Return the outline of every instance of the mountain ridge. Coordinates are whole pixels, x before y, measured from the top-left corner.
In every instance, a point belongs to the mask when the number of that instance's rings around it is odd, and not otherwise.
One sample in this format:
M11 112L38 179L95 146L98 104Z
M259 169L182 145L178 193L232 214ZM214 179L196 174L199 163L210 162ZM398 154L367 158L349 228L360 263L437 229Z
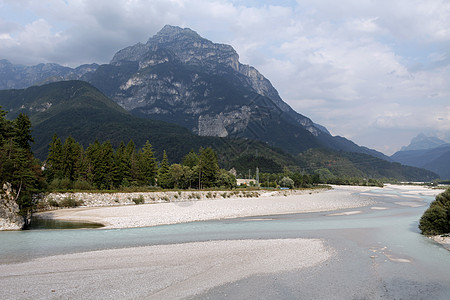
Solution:
M38 81L32 83L30 78L20 83L29 85L75 78L89 82L110 98L135 115L178 124L201 136L210 136L255 139L274 147L282 148L294 155L308 149L325 147L333 150L364 153L390 161L389 157L377 151L359 146L343 137L334 137L322 126L316 124L310 119L294 111L288 104L283 101L268 79L252 66L241 64L237 52L229 45L214 43L202 37L193 30L167 25L145 43L138 43L118 51L111 60L110 64L98 65L88 65L77 72L66 69L59 75L52 74L47 79L40 77ZM0 79L0 88L6 88L4 83Z
M39 86L35 86L20 90L0 90L0 106L8 111L8 118L14 118L21 113L26 113L32 122L32 132L35 142L32 149L42 161L46 158L49 144L54 133L63 140L70 135L85 147L97 140L101 142L109 140L115 148L122 142L133 140L138 149L149 139L157 156L160 160L164 149L172 162L181 162L183 156L193 149L210 146L217 151L221 166L228 169L235 168L240 174L248 174L248 170L259 168L260 172L281 173L285 169L300 172L305 169L312 173L318 169L329 168L335 176L343 177L362 176L369 178L391 177L401 180L430 180L438 176L431 172L415 168L402 166L364 154L337 152L331 150L309 149L306 155L293 156L279 149L270 147L265 143L249 139L237 139L199 136L178 125L160 121L140 118L135 116L104 95L96 88L84 81L62 81Z

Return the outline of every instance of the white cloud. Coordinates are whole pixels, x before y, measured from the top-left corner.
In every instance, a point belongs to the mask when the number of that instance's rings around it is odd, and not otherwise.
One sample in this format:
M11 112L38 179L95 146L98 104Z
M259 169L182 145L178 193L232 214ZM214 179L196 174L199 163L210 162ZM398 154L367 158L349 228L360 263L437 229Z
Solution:
M0 16L0 54L16 63L55 62L72 66L92 62L107 63L118 49L140 42L144 42L167 23L191 28L203 36L216 42L231 44L238 52L242 62L255 66L274 84L285 101L299 112L328 127L331 132L351 138L364 145L391 152L405 143L421 129L445 131L450 129L449 112L447 106L450 93L450 2L443 0L397 0L363 1L359 0L323 1L308 0L288 1L164 0L101 0L97 1L79 0L11 1L2 0Z

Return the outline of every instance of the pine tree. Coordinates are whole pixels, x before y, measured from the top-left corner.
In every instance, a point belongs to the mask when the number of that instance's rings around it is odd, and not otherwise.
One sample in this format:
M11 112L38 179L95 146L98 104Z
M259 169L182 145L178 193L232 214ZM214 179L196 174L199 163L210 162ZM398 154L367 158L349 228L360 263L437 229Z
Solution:
M62 143L55 133L52 138L52 143L51 141L49 151L46 162L47 176L48 180L51 181L56 178L60 180L63 176L63 156Z
M31 135L25 135L30 132L31 123L27 122L28 117L24 115L14 121L10 121L5 118L6 112L0 108L0 186L6 183L10 183L16 194L16 201L20 209L20 214L26 216L30 215L34 204L32 198L32 194L42 187L39 186L41 177L40 168L36 164L35 160L32 154L28 143L32 141Z
M80 144L76 142L72 136L69 136L65 141L62 147L62 153L63 161L62 163L63 177L68 179L73 182L77 176L77 172L76 167L79 162L81 158L82 148Z
M158 171L157 163L153 153L152 146L148 140L147 140L139 156L139 168L144 181L144 185L155 185L155 179L157 175Z
M137 185L142 182L142 176L141 176L139 167L138 162L139 161L138 157L138 153L136 153L136 148L135 143L131 140L130 140L126 147L125 152L125 160L127 161L127 165L128 173L129 173L128 178L124 178L125 181L125 179L133 185Z
M14 133L16 142L18 146L31 152L31 149L30 142L33 144L34 140L31 134L31 122L28 117L28 116L22 113L20 113L14 122Z
M199 180L199 188L211 187L215 185L218 175L219 169L217 155L212 148L208 147L209 148L199 150L200 153L199 158L198 168Z
M163 155L163 159L160 166L158 174L158 185L162 187L163 188L171 188L173 187L170 176L170 167L167 156L166 152L164 149Z

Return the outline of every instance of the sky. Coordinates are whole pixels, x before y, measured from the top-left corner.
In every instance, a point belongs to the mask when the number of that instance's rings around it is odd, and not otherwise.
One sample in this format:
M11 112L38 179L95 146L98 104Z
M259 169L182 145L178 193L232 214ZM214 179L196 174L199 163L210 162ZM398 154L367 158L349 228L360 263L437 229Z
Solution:
M450 142L450 0L288 0L284 1L232 0L38 0L0 0L0 59L6 59L16 64L31 65L50 62L73 67L87 63L108 63L117 50L141 42L145 42L167 24L190 28L213 42L229 44L239 53L241 63L252 65L271 81L282 97L293 109L325 127L334 135L344 136L360 145L375 149L389 155L408 144L412 138L420 133L436 136Z

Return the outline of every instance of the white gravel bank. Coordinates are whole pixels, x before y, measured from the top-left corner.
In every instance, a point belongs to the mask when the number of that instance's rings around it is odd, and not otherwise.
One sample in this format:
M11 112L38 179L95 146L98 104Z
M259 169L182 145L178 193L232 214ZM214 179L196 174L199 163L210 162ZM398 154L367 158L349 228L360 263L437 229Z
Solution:
M46 257L23 263L0 265L0 281L1 299L176 299L193 296L216 286L242 279L252 275L274 273L301 269L318 265L332 256L332 250L327 250L322 241L314 239L272 239L270 240L240 240L201 242L181 244L152 246L124 249L115 249Z
M375 202L365 197L359 197L352 194L356 192L367 190L367 187L335 187L334 189L315 193L293 194L285 196L270 196L254 198L235 198L191 201L123 206L67 209L37 213L38 217L64 220L96 222L105 224L107 228L122 228L141 227L188 222L196 221L253 216L330 211L371 205Z

